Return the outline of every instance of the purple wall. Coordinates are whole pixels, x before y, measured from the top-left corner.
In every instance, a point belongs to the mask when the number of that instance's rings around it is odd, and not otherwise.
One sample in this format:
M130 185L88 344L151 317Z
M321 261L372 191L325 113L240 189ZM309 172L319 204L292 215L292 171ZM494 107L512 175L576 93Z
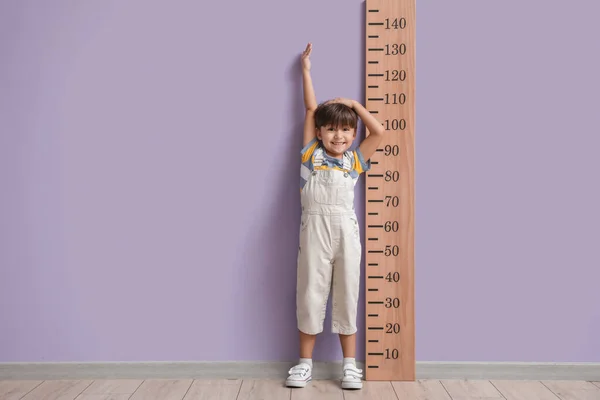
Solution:
M303 110L298 56L308 40L314 42L313 74L318 100L341 96L363 100L363 2L342 0L193 2L119 1L95 2L5 0L0 5L0 361L292 360L298 355L295 314L295 270L299 216L299 160ZM600 225L598 177L600 62L597 50L599 4L592 0L566 3L541 1L471 2L420 2L417 11L416 268L417 356L418 361L600 361ZM315 354L317 361L341 358L337 337L327 332L319 338ZM363 183L356 203L363 209ZM358 336L362 360L364 331Z

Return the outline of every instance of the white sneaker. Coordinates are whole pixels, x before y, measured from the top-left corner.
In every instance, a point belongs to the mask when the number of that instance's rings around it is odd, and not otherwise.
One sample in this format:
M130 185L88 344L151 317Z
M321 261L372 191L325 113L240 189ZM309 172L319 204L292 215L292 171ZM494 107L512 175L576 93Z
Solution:
M354 364L350 363L346 363L343 367L343 376L341 385L343 389L362 389L362 370L357 368Z
M288 372L289 376L286 381L286 387L294 387L301 388L306 386L309 381L311 381L312 377L311 371L312 369L310 365L305 363L301 363L291 368Z

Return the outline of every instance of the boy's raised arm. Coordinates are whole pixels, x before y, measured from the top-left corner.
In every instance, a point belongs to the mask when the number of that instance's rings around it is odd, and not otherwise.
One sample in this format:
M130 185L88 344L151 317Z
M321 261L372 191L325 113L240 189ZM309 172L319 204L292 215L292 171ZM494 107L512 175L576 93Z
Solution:
M367 137L360 143L359 148L365 160L370 159L381 143L385 129L381 123L367 110L357 101L353 100L352 102L353 108L357 113L366 127L369 131L369 136Z
M312 140L315 138L315 128L314 113L318 105L316 99L310 73L311 64L309 56L310 56L312 49L312 44L309 42L301 57L302 65L303 87L304 101L306 110L304 128L304 132L303 147L307 145Z

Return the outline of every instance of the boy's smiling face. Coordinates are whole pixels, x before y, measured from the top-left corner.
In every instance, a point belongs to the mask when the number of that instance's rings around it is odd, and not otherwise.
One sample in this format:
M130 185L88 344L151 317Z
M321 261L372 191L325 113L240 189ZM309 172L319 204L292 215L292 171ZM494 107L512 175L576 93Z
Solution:
M356 136L356 130L348 126L338 126L337 128L330 124L328 124L317 129L317 136L321 141L326 150L327 154L333 157L341 158L344 152L348 150L352 144Z

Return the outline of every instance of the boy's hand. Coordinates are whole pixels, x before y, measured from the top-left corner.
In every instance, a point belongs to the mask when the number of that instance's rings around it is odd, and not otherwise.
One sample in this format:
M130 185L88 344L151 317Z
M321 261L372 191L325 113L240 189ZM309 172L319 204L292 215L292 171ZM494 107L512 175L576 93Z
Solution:
M309 57L311 53L312 49L312 44L308 43L306 48L302 54L301 58L302 64L303 69L309 71L310 71L311 67L311 62Z
M326 102L325 104L334 103L341 103L353 109L355 104L355 101L350 99L342 98L336 98Z

